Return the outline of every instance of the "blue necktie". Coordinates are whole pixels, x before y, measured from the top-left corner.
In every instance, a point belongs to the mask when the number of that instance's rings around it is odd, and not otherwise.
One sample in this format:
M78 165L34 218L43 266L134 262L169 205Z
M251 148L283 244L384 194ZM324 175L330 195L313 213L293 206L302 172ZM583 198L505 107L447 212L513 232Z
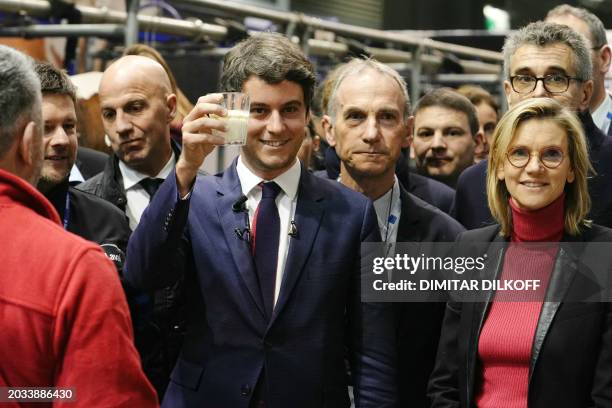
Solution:
M257 215L255 225L255 238L254 259L263 300L267 316L271 318L274 305L274 297L279 246L280 220L275 200L281 189L275 182L263 183L262 190L262 197L257 210Z

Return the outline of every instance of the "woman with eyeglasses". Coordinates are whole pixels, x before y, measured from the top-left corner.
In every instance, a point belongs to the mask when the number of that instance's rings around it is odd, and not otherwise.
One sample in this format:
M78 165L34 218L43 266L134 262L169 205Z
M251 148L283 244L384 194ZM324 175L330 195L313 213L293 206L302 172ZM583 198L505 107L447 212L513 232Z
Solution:
M567 408L612 407L612 309L601 295L601 287L592 275L603 264L606 274L612 262L612 245L605 251L606 244L592 244L612 241L612 230L593 224L585 218L590 206L586 176L592 171L582 126L575 116L552 99L534 98L517 105L503 116L495 131L488 165L487 188L488 204L498 224L460 234L457 245L473 248L475 254L488 254L482 276L502 281L528 279L538 280L541 286L528 297L501 291L484 292L477 302L448 302L435 369L430 379L429 392L433 407L496 408ZM537 248L531 243L547 243Z

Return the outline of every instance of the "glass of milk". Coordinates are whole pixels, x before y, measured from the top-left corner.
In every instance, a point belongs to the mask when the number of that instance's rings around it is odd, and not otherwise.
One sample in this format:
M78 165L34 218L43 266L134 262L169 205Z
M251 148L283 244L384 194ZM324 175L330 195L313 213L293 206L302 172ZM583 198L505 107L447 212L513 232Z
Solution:
M248 94L237 92L223 92L223 102L220 104L227 109L227 115L224 117L216 117L220 120L225 121L228 131L224 132L212 129L212 134L223 137L225 141L225 145L242 145L246 144L247 132L247 127L250 110L250 102Z

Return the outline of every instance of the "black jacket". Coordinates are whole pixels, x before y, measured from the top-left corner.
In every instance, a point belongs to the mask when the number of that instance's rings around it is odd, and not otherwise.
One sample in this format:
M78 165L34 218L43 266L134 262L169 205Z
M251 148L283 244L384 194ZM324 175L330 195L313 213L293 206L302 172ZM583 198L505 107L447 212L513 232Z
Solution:
M398 341L398 365L400 401L399 407L424 408L429 407L426 393L428 380L434 365L444 310L446 304L439 302L419 303L413 302L395 303L397 337ZM458 234L464 231L463 227L450 216L401 188L400 196L401 202L401 214L398 227L397 242L453 242Z
M578 114L588 141L589 157L597 174L589 179L589 191L592 202L592 207L589 217L597 224L612 228L612 138L606 136L597 128L588 112ZM460 176L457 183L455 198L451 214L468 229L479 228L493 223L492 217L488 207L486 195L486 170L488 161L483 161L466 169Z
M67 180L45 194L58 212L61 219L67 222L67 230L85 239L99 244L121 272L125 258L125 253L130 233L129 226L125 214L106 201L92 194L78 190L70 186ZM69 195L68 219L65 220L66 212L66 194Z
M87 180L102 171L108 159L108 154L86 147L78 146L77 156L75 164L81 173L84 179Z
M587 246L593 242L612 242L612 230L595 225L578 236L564 236L553 270L546 294L548 301L543 303L536 329L531 354L528 390L528 408L571 408L612 407L612 309L609 303L568 301L570 299L581 299L580 294L591 291L593 283L584 272L593 269L593 263L612 266L612 254ZM435 368L430 380L429 394L432 399L432 408L463 407L473 407L475 395L478 391L475 385L480 371L477 353L478 341L490 302L448 302L446 309ZM503 264L501 252L492 250L491 243L504 243L504 239L498 235L499 225L494 225L462 233L457 241L472 244L477 254L487 251L488 258L485 265L486 277L493 278L498 277ZM488 299L492 298L494 292L489 292Z
M84 182L78 185L77 189L93 194L113 204L125 213L127 201L122 178L119 168L119 161L117 155L113 154L109 156L103 171L88 179Z

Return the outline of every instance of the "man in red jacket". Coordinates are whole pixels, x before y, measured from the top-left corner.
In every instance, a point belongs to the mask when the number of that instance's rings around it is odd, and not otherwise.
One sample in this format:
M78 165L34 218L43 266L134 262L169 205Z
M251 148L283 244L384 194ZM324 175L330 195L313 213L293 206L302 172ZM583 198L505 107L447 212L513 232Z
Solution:
M133 342L129 312L115 268L98 247L64 231L54 207L34 188L39 177L43 159L41 101L40 85L29 60L21 53L0 45L0 245L2 256L0 271L0 405L18 406L20 402L47 401L36 406L62 406L64 402L71 407L157 407L155 392L144 376ZM24 390L24 387L58 387L56 395ZM58 397L54 402L49 396Z

